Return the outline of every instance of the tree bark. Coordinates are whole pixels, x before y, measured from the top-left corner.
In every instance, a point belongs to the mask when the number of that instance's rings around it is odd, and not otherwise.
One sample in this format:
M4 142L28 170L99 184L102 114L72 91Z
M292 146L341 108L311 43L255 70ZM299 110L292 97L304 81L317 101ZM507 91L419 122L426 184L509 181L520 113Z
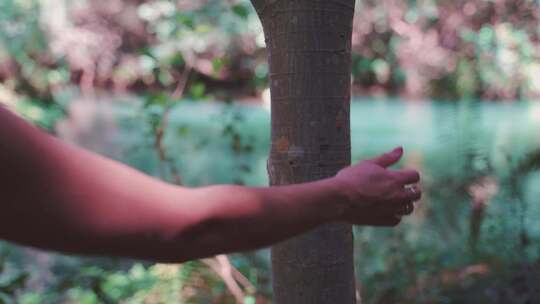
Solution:
M270 73L271 103L272 121L271 125L272 141L268 170L271 186L306 182L333 176L343 167L350 165L350 107L351 39L355 0L252 0L263 25L267 45ZM323 226L308 233L281 243L272 248L272 271L275 302L279 304L324 303L355 303L355 289L352 227L346 224L336 223Z

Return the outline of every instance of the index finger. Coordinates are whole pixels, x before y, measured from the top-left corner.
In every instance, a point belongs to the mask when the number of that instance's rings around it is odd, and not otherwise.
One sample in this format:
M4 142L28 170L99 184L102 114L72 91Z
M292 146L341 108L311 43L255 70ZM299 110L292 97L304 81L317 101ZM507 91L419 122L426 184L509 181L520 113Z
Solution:
M384 167L388 167L396 163L400 160L403 155L403 149L402 147L398 147L391 151L378 156L369 160L370 161L380 166Z
M418 183L420 180L420 175L418 171L417 170L409 169L402 169L400 170L395 170L391 171L394 176L404 185Z

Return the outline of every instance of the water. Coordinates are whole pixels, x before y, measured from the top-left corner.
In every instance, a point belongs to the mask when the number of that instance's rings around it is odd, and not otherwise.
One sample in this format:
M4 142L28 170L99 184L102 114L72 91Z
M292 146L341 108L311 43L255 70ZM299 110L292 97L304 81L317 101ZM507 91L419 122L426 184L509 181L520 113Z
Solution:
M505 170L506 158L520 159L540 146L540 104L523 102L510 104L480 103L405 102L358 99L351 106L352 157L355 161L381 153L399 145L405 146L406 158L410 163L439 161L451 164L468 155L474 158L469 168L451 167L446 170L480 170L488 166L494 170ZM179 103L171 112L165 140L167 150L178 166L187 184L192 185L241 181L250 185L267 185L266 162L269 144L270 113L260 107L243 105L227 106L211 103L193 103ZM144 171L157 175L157 163L150 149L141 148L135 154L131 143L141 147L141 142L148 141L149 136L135 110L125 111L122 120L126 126L118 135L118 142L127 149L126 160ZM251 150L245 153L235 153L231 148L233 135L224 133L224 127L227 123L231 125L235 133L239 133L241 145L249 146Z

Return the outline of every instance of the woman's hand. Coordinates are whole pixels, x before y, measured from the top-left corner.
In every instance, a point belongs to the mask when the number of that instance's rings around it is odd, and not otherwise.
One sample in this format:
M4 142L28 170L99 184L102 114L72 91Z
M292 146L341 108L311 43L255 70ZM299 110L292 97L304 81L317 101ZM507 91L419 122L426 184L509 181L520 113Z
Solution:
M332 179L345 197L341 207L341 219L356 225L385 226L396 226L401 220L401 216L411 214L414 208L413 202L419 200L422 193L416 184L420 179L419 173L415 170L391 170L387 168L398 162L403 154L403 148L397 148L392 151L372 159L362 161L356 165L343 169Z

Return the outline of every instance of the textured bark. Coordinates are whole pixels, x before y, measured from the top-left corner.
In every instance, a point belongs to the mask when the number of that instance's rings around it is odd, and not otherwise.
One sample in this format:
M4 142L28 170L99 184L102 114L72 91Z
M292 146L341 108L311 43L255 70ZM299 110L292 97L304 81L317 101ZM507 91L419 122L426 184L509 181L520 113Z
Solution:
M283 185L317 180L335 175L338 170L350 164L350 99L351 41L354 0L252 0L263 25L269 57L272 122L272 142L268 168L271 185ZM345 224L328 224L308 233L276 245L272 249L272 262L274 297L277 304L326 303L355 303L355 290L352 227Z

